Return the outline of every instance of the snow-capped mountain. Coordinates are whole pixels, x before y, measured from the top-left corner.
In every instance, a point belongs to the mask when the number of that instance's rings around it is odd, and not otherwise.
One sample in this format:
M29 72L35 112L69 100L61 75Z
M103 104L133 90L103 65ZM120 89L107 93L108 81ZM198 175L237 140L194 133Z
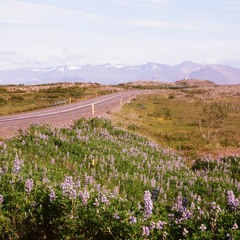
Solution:
M204 65L196 63L190 61L186 61L176 65L170 65L151 62L142 65L132 66L114 65L112 64L96 65L66 66L62 66L47 68L26 68L22 69L0 70L0 84L38 84L60 82L95 82L105 84L115 84L133 81L145 80L167 82L173 82L185 78L215 81L216 84L240 84L240 69L224 65Z

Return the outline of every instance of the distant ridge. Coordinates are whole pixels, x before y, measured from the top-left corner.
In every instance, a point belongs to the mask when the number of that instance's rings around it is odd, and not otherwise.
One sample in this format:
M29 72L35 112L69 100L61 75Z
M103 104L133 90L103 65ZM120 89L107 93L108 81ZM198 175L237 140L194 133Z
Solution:
M151 62L141 65L133 66L113 65L115 64L93 65L69 66L62 66L47 68L26 68L20 69L0 70L0 84L30 84L34 85L38 84L62 82L95 82L103 84L116 84L137 81L151 81L170 82L174 82L184 78L200 80L208 80L221 85L236 84L240 84L240 69L224 65L204 65L190 61L186 61L176 65L170 65Z

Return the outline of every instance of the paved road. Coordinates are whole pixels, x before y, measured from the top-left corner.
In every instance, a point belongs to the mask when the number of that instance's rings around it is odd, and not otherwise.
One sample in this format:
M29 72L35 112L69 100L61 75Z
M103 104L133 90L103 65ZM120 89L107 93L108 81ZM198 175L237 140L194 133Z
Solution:
M111 110L134 97L138 94L142 94L149 93L149 90L143 90L141 91L134 90L130 91L109 94L97 97L92 99L86 100L76 103L70 104L63 106L53 107L46 109L24 113L0 117L0 138L5 138L11 136L11 133L15 133L20 129L25 129L34 123L41 124L49 124L59 126L67 125L71 124L76 120L83 117L93 116L93 104L94 106L94 116L101 116Z

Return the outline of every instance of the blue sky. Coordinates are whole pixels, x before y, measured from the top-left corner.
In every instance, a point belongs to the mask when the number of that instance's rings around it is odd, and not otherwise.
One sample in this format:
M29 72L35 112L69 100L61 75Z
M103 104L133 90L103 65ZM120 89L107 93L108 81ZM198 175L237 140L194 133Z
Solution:
M240 67L240 0L235 0L0 0L0 27L1 31L0 44L0 69L27 67L46 67L60 65L102 64L107 63L129 65L135 65L150 62L156 62L170 64L176 64L186 60L207 64L213 64L217 63Z

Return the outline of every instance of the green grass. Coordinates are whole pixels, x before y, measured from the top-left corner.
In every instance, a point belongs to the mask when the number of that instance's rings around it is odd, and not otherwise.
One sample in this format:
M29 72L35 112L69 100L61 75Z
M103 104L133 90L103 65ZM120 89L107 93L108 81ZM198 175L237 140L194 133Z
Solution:
M173 93L165 96L161 94L140 96L128 104L126 104L120 112L115 114L118 120L120 119L128 129L139 133L150 138L162 146L172 148L181 151L186 155L194 157L198 156L199 153L214 151L218 149L231 148L239 148L240 130L240 111L236 107L233 111L230 106L236 105L239 100L234 98L232 99L226 99L222 98L213 101L219 101L229 107L227 117L224 121L223 125L217 134L215 138L210 141L203 137L199 125L201 119L204 118L203 112L203 108L206 102L200 99L195 97L195 94L190 94L184 97Z
M14 91L8 89L10 87L0 86L0 116L34 110L37 109L45 108L61 104L68 103L71 98L71 102L74 102L88 98L95 97L96 95L100 95L110 93L113 91L104 90L99 84L92 84L86 87L81 85L81 83L76 83L74 86L62 87L62 85L58 86L53 84L47 85L41 85L47 88L36 91L32 91L30 85L26 88L21 88L21 86L16 86Z

